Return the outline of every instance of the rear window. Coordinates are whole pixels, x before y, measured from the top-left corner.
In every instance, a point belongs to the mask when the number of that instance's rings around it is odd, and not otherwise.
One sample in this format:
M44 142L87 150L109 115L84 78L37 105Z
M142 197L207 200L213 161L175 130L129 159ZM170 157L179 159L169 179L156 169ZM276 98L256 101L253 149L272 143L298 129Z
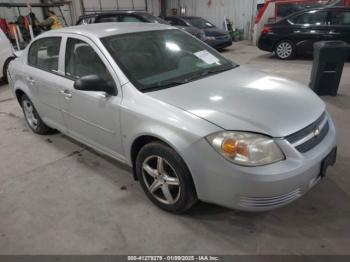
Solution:
M347 12L343 11L333 11L335 12L331 12L330 17L330 24L333 25L350 25L350 13L348 10Z

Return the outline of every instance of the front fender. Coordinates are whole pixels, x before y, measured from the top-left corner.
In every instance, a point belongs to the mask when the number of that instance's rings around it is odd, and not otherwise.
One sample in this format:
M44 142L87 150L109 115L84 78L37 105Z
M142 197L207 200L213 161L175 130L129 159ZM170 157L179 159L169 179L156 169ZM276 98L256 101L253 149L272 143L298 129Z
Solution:
M166 143L170 146L182 157L184 151L194 143L198 141L207 135L222 130L218 127L204 120L185 111L153 98L145 93L138 92L130 83L128 86L123 86L123 93L124 95L122 103L121 122L123 141L125 156L129 164L132 165L131 149L133 144L136 139L142 136L152 136Z

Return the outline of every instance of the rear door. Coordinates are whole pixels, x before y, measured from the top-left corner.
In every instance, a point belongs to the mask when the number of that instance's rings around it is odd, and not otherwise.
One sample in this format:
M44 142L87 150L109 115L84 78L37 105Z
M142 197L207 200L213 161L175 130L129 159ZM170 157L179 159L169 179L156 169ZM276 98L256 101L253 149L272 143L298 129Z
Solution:
M342 10L334 10L330 12L329 21L329 25L330 23L331 30L330 34L332 35L332 40L341 40L346 42L350 45L350 11Z
M62 106L62 99L59 93L61 89L61 85L60 85L62 78L59 71L59 62L61 61L62 49L62 37L48 37L36 40L30 47L28 54L26 73L25 71L26 78L26 82L29 88L35 95L32 99L36 100L35 106L44 122L50 126L58 129L64 132L66 128L61 110Z
M306 53L311 53L313 50L313 44L319 41L332 40L330 33L330 27L328 24L328 12L326 11L312 10L314 11L308 11L299 15L292 17L289 21L293 27L293 37L296 44L299 52Z

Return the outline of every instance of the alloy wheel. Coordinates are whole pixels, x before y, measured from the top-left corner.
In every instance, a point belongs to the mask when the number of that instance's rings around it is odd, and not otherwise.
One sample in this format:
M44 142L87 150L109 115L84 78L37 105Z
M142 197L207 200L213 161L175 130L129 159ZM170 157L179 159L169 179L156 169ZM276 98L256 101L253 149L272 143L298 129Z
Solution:
M35 131L38 127L38 123L39 123L38 119L35 114L34 112L34 108L31 102L27 100L23 100L23 110L27 121L31 128L33 128Z
M277 46L276 50L277 56L283 59L286 59L293 55L293 47L291 43L287 42L282 42Z
M160 202L167 205L173 205L179 200L181 192L181 187L179 178L174 169L165 159L159 156L150 156L145 159L142 165L142 175L147 188L154 198Z

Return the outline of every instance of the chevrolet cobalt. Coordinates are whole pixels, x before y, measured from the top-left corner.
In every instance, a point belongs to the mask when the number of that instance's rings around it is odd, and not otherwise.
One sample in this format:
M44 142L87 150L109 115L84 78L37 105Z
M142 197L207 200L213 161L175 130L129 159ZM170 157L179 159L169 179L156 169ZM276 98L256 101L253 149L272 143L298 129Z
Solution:
M325 105L308 87L279 77L267 75L244 66L240 66L222 56L216 51L191 35L168 25L137 23L107 23L73 27L51 31L41 35L32 42L20 56L10 64L9 73L10 85L22 108L28 125L36 134L47 134L51 129L55 129L99 151L133 167L134 178L139 181L146 195L159 207L170 212L180 213L189 209L199 200L214 203L231 208L252 211L264 211L283 206L297 199L318 183L325 174L328 166L335 164L336 152L336 134L334 125Z

